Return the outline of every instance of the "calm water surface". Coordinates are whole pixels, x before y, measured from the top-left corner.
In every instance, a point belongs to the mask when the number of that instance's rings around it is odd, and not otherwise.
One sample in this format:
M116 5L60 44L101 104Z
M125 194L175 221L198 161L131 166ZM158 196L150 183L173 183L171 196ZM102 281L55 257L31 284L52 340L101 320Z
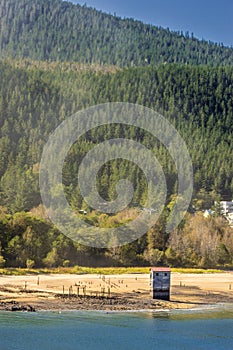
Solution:
M153 313L149 312L127 313L85 312L64 312L14 313L0 312L0 350L73 350L77 349L114 350L128 349L132 350L143 349L189 349L201 349L206 350L233 349L233 305L219 309L192 311L168 311Z

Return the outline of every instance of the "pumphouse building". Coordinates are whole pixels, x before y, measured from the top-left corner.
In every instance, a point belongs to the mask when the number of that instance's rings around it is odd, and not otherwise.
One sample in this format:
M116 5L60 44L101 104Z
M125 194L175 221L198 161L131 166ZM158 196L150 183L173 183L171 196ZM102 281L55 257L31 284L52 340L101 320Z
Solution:
M153 299L158 299L170 301L170 283L171 269L168 267L152 267L150 271L150 280L151 294Z

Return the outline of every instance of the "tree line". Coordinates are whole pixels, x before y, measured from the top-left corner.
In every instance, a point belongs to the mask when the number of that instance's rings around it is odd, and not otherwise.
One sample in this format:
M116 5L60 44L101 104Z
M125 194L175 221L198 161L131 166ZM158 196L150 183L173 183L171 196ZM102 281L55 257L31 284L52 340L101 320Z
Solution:
M195 215L191 214L187 215L181 226L168 235L164 228L164 215L147 234L132 243L119 247L104 249L100 249L83 246L71 240L62 234L47 220L40 217L40 208L35 209L30 213L21 212L14 214L8 214L1 206L0 223L0 267L25 267L29 268L54 267L62 266L66 267L79 265L84 266L131 266L168 265L174 267L200 267L205 268L232 267L233 261L233 248L232 229L222 217L205 218L201 213ZM107 225L111 226L116 224L119 219L117 215L108 219ZM101 219L96 217L97 221Z

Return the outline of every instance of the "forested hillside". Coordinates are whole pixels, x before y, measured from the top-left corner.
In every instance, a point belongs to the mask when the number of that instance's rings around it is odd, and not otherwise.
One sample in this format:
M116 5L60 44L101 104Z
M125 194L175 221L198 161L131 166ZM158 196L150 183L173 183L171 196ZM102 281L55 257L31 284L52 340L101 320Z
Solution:
M130 19L122 19L86 7L59 0L0 0L0 266L42 267L65 266L78 264L91 266L168 264L172 266L189 266L212 267L233 265L233 230L221 216L219 207L216 203L222 199L233 200L233 164L232 160L233 136L233 49L195 39L187 34L175 33ZM167 149L148 132L132 126L113 124L93 129L81 137L71 148L66 157L63 168L63 184L66 197L74 211L79 215L85 211L85 221L96 227L114 228L133 220L144 206L147 196L147 183L143 170L127 160L117 159L107 162L99 171L96 183L99 192L106 201L115 199L117 181L127 178L133 183L134 193L132 201L124 211L107 215L88 206L81 195L77 177L78 168L84 156L99 143L112 138L128 138L142 144L153 152L161 165L166 178L167 192L165 207L159 220L144 236L130 244L115 248L99 249L84 246L72 241L59 232L46 217L42 206L39 185L39 170L43 148L51 134L60 123L77 111L106 102L128 102L148 107L160 113L173 124L185 141L192 160L194 173L194 189L193 198L184 221L170 235L166 231L166 223L176 200L178 180L176 166ZM215 211L214 216L206 219L201 212L212 207Z
M187 33L176 33L131 19L123 19L106 14L87 7L60 0L0 0L0 57L22 57L37 60L73 61L87 63L111 64L121 66L155 65L161 63L185 63L197 65L201 64L212 65L230 65L233 60L233 49L205 41L200 41Z
M142 239L118 249L103 251L79 246L62 236L48 223L39 223L43 214L39 206L41 202L38 181L39 164L43 148L49 135L60 122L78 110L89 106L111 101L124 101L142 104L159 111L173 123L186 142L193 161L195 189L192 205L198 210L208 208L221 198L231 199L233 194L232 129L233 67L210 68L202 66L197 67L173 65L163 65L159 67L143 67L120 70L112 67L88 66L65 63L53 63L9 60L0 63L0 121L1 125L0 146L0 194L2 209L0 230L1 230L2 261L9 265L22 266L33 264L37 266L56 266L60 264L130 264L167 263L173 265L210 266L232 262L232 233L226 222L217 219L195 218L197 227L206 237L204 247L200 242L204 236L190 233L189 224L193 219L188 217L178 231L173 232L170 236L165 233L165 222L176 192L176 170L173 162L168 153L151 135L130 127L121 129L115 125L107 132L101 128L88 134L72 147L66 159L63 175L64 184L68 199L74 210L88 209L87 221L92 224L107 227L118 226L126 218L134 218L137 206L143 206L146 197L147 185L142 172L134 165L126 161L113 161L103 167L97 180L99 191L106 200L114 198L115 183L126 176L134 183L135 195L126 213L113 216L101 215L87 207L80 194L75 174L80 160L94 145L111 137L129 137L143 144L154 152L162 166L165 173L168 187L167 206L158 224ZM42 229L48 236L47 249L38 250L44 239L39 233ZM19 211L32 211L37 217L38 222L22 214L17 217ZM38 246L36 251L30 248L32 243ZM188 249L189 242L193 244L193 248ZM111 176L106 176L110 170Z
M1 159L0 172L1 203L12 211L29 210L40 203L38 184L38 169L43 147L50 133L66 118L78 110L101 103L119 101L136 103L159 111L172 122L186 142L193 161L195 193L194 198L202 191L214 194L215 198L219 197L231 200L233 193L232 133L233 83L233 68L216 68L169 65L157 67L133 68L108 72L107 67L102 71L97 67L84 72L79 65L75 71L66 64L51 64L41 63L40 67L29 62L15 63L10 61L0 64L1 79L0 84L0 121L1 125L0 144ZM75 181L70 180L77 169L78 162L94 144L111 137L127 137L139 140L145 145L149 145L160 161L166 174L169 196L176 192L176 169L168 153L148 134L135 132L132 128L124 128L124 136L118 127L113 127L107 132L100 129L99 133L95 131L73 146L67 158L64 180L71 201L80 209L83 204ZM129 166L137 195L132 206L136 203L143 205L143 199L146 194L146 185L136 166L130 165L125 161L118 165L116 161L111 164L111 178L106 173L104 167L99 185L106 198L112 198L115 182L126 174Z

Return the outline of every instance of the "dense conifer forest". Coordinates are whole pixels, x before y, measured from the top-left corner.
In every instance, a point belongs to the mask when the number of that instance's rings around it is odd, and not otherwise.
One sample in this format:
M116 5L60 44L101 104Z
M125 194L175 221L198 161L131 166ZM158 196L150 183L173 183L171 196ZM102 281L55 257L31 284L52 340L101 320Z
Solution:
M0 266L28 267L82 265L96 266L168 264L172 266L198 266L202 267L231 266L233 262L233 231L222 217L215 203L222 199L231 200L233 196L233 164L232 159L233 141L233 49L195 39L191 36L147 25L132 19L122 19L85 7L58 0L0 0L0 177ZM174 162L166 149L150 134L136 128L113 125L107 128L101 127L86 134L69 150L63 169L63 183L67 198L74 211L87 210L86 221L97 227L116 227L126 220L132 220L137 214L137 210L144 206L147 193L147 183L142 170L127 160L113 160L102 167L97 180L98 190L106 200L114 200L116 183L126 177L133 182L135 192L132 202L123 213L108 215L100 213L87 206L81 195L75 174L82 159L96 144L115 137L129 138L143 144L155 154L164 171L168 190L165 208L158 222L148 233L138 240L122 247L102 250L83 246L70 240L58 231L45 216L41 201L39 185L39 168L43 148L49 136L60 123L75 112L99 104L109 102L131 102L148 107L159 112L173 124L185 141L192 159L194 171L194 191L188 214L176 230L167 235L165 228L167 217L173 206L177 190L177 173ZM205 219L201 212L212 207L215 211L215 216Z
M55 0L0 0L0 16L1 20L0 37L1 56L22 57L37 60L73 61L87 63L111 64L121 66L155 65L161 63L185 63L197 65L201 64L212 65L227 65L232 63L233 57L233 49L225 47L221 44L210 43L204 40L199 41L190 33L175 33L163 28L145 24L131 19L123 19L94 10L85 6L75 5L67 1Z

